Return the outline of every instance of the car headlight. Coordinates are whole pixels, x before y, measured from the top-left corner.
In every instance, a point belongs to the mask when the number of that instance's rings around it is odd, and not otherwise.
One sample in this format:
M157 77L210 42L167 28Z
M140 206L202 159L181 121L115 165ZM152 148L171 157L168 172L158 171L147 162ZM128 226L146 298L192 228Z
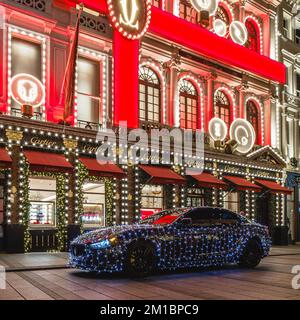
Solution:
M91 244L91 248L96 249L104 249L109 248L111 244L110 245L110 241L106 239L107 240L103 240L99 242Z

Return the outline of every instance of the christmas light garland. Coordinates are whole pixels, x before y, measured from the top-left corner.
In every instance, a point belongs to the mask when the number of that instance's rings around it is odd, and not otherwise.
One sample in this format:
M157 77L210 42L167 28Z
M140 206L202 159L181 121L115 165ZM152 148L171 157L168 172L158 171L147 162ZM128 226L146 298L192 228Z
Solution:
M268 255L271 243L270 239L263 227L255 223L242 222L233 225L227 224L213 225L209 227L201 226L184 226L175 221L173 224L163 225L145 225L139 224L118 226L107 228L103 228L83 235L75 239L71 244L70 259L70 264L74 267L89 271L104 272L120 272L125 270L126 259L128 251L131 245L139 241L145 241L154 247L157 260L157 268L164 270L168 269L174 270L180 268L195 267L221 266L231 263L239 263L242 256L247 245L251 239L255 239L259 244L262 250L261 257L264 257Z

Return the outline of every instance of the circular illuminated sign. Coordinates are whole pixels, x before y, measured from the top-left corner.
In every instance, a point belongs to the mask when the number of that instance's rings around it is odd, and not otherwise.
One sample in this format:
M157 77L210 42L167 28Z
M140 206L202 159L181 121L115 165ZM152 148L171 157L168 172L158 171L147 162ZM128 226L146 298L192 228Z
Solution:
M193 6L198 12L203 11L208 11L210 16L213 16L215 13L218 7L219 0L191 0L191 3Z
M235 21L231 23L230 28L230 34L231 38L234 42L238 44L243 45L247 42L248 38L248 32L246 27L242 22L238 21Z
M231 125L230 130L230 137L231 139L236 141L238 145L237 144L237 149L236 149L239 153L244 154L248 153L253 147L255 142L256 135L253 127L250 122L249 122L244 119L239 118L234 121Z
M209 123L209 131L210 135L214 141L221 141L225 140L226 137L228 132L228 129L225 122L221 119L216 117L212 119L211 119Z
M18 104L23 105L29 105L33 107L38 107L44 103L45 97L45 90L43 84L36 78L31 75L27 74L18 74L11 79L10 86L10 92L12 97Z
M133 40L141 38L147 30L149 26L151 19L151 12L152 0L108 0L108 9L111 22L114 27L127 38Z
M216 19L213 24L214 30L217 35L221 37L225 37L225 36L227 32L227 27L226 23L222 20L220 19Z

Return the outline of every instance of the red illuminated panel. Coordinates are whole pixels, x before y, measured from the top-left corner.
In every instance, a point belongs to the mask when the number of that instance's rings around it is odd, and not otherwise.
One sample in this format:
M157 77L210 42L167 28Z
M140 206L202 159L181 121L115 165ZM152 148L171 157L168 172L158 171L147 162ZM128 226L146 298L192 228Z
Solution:
M135 41L129 40L121 35L119 32L115 31L114 34L114 107L114 122L117 126L121 121L126 121L129 128L136 128L139 126L138 121L138 80L139 58L139 41Z
M261 55L242 46L238 45L231 41L224 38L219 37L211 32L197 25L188 22L169 13L163 11L155 7L152 7L152 18L149 31L166 39L182 45L195 51L200 54L208 57L225 64L234 66L261 76L274 81L282 83L286 83L286 70L283 64Z
M227 39L219 37L211 32L199 26L184 20L153 6L152 7L152 18L149 31L166 39L193 50L198 53L212 59L227 65L231 65L256 74L271 80L285 84L286 82L286 69L283 64L261 55L242 46L238 45ZM108 14L107 4L105 0L91 1L93 0L82 0L85 6L96 11ZM75 0L65 0L67 4L75 6Z

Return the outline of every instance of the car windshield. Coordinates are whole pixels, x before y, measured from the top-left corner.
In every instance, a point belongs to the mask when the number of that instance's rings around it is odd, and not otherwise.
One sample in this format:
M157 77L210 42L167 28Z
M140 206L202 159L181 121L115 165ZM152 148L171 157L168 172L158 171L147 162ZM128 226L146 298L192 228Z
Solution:
M140 221L140 224L144 224L163 225L170 224L174 222L183 214L189 210L191 209L189 208L179 208L177 209L169 210L165 210L152 215L143 220Z

